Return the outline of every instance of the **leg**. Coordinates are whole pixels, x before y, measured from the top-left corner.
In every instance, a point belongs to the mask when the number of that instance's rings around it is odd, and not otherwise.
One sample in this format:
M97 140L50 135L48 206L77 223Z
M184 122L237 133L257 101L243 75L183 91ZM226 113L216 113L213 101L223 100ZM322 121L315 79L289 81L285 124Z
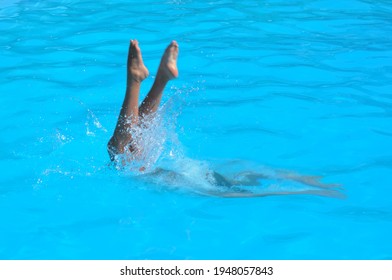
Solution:
M176 41L172 41L166 49L162 57L154 83L151 89L142 103L139 109L139 117L142 118L154 113L158 109L161 99L163 91L166 85L169 80L174 79L178 77L177 60L179 49L178 45Z
M108 149L111 159L113 160L114 155L124 153L128 144L132 142L132 137L130 131L132 127L138 124L138 117L139 113L138 106L140 86L141 82L148 76L148 71L144 64L139 46L137 40L132 40L129 47L127 67L127 84L125 96L114 133L108 144Z

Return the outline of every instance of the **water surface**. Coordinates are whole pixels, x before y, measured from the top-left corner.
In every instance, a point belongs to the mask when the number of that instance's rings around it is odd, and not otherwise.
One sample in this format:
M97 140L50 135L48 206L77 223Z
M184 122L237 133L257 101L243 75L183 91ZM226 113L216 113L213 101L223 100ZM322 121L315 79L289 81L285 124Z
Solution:
M7 1L0 3L0 101L0 168L0 258L5 259L391 259L392 245L389 241L392 230L391 176L392 160L391 90L392 48L391 5L390 1L368 1L350 0L342 2L318 1L104 1ZM164 114L166 139L155 167L168 168L186 176L176 179L139 175L110 168L105 146L113 131L124 94L126 54L129 40L135 38L140 41L145 63L152 75L142 85L142 97L151 85L163 50L173 38L180 43L180 77L167 88L163 100L168 106ZM266 168L290 170L303 174L321 175L324 183L340 183L344 188L345 199L308 195L229 199L200 194L198 187L205 186L202 175L205 170L215 170L228 176L245 171L257 172ZM261 181L261 190L273 184L296 191L298 186L289 182Z

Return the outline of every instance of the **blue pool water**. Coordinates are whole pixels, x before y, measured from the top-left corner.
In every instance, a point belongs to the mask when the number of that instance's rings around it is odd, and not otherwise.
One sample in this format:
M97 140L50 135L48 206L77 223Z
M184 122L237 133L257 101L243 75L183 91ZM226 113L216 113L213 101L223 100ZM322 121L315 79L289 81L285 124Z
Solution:
M190 0L154 1L116 1L66 0L56 1L2 0L0 6L0 169L0 259L392 259L392 121L392 16L392 3L388 1L347 0L343 1L306 0L290 1L194 1ZM151 135L150 141L159 152L148 173L142 174L110 167L106 147L115 125L124 94L126 57L129 39L139 39L145 63L152 75L142 85L142 97L151 85L163 50L172 39L178 40L180 46L179 67L181 77L170 83L163 98L162 123ZM204 175L212 169L230 178L237 173L288 170L301 174L323 176L322 182L342 184L344 199L309 194L272 196L254 198L222 198L207 194L216 187L207 181ZM293 181L272 178L250 187L253 192L303 191L313 188ZM169 175L152 174L156 168L171 170Z

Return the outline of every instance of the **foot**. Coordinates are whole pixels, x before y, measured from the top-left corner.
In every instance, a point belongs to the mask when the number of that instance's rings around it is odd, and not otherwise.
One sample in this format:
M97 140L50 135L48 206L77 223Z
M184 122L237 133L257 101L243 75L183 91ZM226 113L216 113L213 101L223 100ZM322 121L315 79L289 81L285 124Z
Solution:
M161 79L166 82L172 79L174 79L178 77L177 59L179 51L179 47L177 42L176 41L172 41L166 49L162 57L160 65L158 71L157 78Z
M129 48L128 57L127 69L128 71L128 76L127 81L129 85L132 82L139 82L139 83L145 79L149 74L148 70L145 66L143 62L143 61L140 48L137 40L131 40Z

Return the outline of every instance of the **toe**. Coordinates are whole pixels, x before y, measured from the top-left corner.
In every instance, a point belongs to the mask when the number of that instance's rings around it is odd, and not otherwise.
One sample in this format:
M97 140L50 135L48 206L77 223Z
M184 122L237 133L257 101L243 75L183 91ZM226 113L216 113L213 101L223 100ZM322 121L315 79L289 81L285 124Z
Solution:
M177 42L173 40L170 45L170 47L175 48L175 49L179 47Z

